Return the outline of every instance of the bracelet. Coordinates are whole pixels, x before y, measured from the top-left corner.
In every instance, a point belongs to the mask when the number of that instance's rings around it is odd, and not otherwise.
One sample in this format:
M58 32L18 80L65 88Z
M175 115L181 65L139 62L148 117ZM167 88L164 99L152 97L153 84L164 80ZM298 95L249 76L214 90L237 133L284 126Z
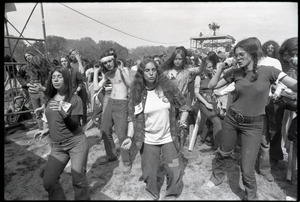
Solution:
M132 140L133 137L129 136L126 137Z

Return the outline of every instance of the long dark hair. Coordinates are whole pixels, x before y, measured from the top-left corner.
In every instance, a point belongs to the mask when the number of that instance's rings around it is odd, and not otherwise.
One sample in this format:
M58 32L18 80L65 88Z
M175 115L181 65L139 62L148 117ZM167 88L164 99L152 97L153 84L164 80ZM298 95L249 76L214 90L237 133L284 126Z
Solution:
M134 106L135 105L141 102L142 98L142 91L146 89L144 77L144 72L146 65L146 64L150 63L150 62L154 64L157 70L157 78L162 74L158 64L151 58L145 58L139 63L137 71L134 77L133 84L132 82L131 94L133 102ZM158 78L156 81L158 82Z
M172 54L165 62L161 64L161 68L163 72L167 70L173 69L174 65L174 60L177 54L180 54L182 58L183 62L181 68L182 69L188 68L187 67L187 62L186 58L187 54L187 50L182 46L181 46L179 47L178 47L174 50Z
M62 92L63 92L63 95L65 95L64 101L69 102L73 94L72 88L71 75L69 71L67 69L59 67L54 67L56 68L52 71L51 71L49 75L47 84L46 89L44 93L46 98L46 106L50 100L57 94L57 88L56 90L53 86L52 80L52 76L54 72L58 72L62 74L64 80L64 84Z
M62 67L61 60L63 58L65 58L67 60L68 64L68 68L71 68L71 64L70 66L71 62L70 58L68 54L62 54L60 58L59 65L60 66Z
M182 106L185 102L184 98L177 86L169 79L164 75L159 67L159 65L151 58L144 58L138 66L138 69L135 75L131 90L130 107L133 107L140 103L141 103L142 99L146 94L146 87L144 77L144 72L146 65L150 62L154 64L157 69L156 87L160 87L164 94L164 95L172 105L178 108Z
M237 47L239 47L246 51L251 57L253 61L253 70L252 70L254 75L252 77L250 81L253 82L258 79L257 67L258 61L262 56L263 55L261 46L261 42L255 37L252 37L245 39L237 43L237 45L235 46L233 51L235 52ZM246 69L243 68L244 73L244 77L246 74Z

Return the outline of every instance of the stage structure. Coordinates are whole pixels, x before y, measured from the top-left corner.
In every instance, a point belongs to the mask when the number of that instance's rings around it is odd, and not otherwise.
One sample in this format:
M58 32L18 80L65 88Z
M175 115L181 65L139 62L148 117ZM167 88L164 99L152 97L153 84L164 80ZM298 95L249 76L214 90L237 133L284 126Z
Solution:
M29 107L31 106L30 98L26 98L22 96L22 89L17 83L16 75L17 71L17 66L26 65L26 62L19 62L15 60L15 51L19 41L24 40L38 52L46 58L48 59L47 53L46 34L44 15L42 3L36 3L33 8L22 30L22 31L17 30L13 24L9 20L7 16L7 12L17 12L16 3L5 3L5 16L4 23L5 33L4 40L5 38L4 45L5 50L4 73L6 78L4 84L4 111L5 125L7 124L11 127L17 126L25 118L21 119L21 117L27 114L34 118L33 113L33 109ZM41 20L43 31L43 39L29 38L22 35L34 11L38 4L40 4L41 12L42 19ZM44 53L41 52L32 45L29 41L41 42L44 43ZM15 29L19 34L19 36L10 36L9 32L9 28Z
M194 37L190 38L190 48L193 50L199 49L203 49L207 48L212 51L216 51L218 47L224 47L227 53L228 52L229 52L235 42L235 38L229 35L217 35L201 36L201 32L199 37Z

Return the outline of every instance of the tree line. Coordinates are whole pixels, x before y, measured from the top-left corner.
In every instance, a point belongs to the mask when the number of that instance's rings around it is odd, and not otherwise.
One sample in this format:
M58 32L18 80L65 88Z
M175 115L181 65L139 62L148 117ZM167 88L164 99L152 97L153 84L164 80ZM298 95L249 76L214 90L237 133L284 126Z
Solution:
M54 59L59 60L63 54L68 54L70 49L74 48L79 50L82 58L88 61L94 61L99 60L101 55L109 48L114 48L119 59L130 59L134 61L141 59L145 56L149 56L160 55L165 54L170 55L176 47L174 46L165 47L161 45L159 46L140 46L133 49L129 49L124 46L113 41L105 41L101 40L96 43L93 39L89 37L85 37L80 39L72 40L74 39L65 39L64 37L54 36L46 36L47 56L50 61L53 61ZM25 43L24 40L9 39L11 50L14 50L13 57L16 61L21 62L25 62L24 54L27 47L32 46L37 50L36 54L46 54L45 45L44 41L38 41L30 42L31 45ZM7 48L5 48L5 55L10 55L10 50ZM8 47L8 38L5 42L5 47Z

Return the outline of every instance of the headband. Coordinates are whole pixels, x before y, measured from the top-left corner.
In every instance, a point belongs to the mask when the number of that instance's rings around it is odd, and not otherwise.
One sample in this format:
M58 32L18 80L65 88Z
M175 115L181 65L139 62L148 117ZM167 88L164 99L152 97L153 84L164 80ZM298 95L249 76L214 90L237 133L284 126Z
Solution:
M110 56L106 56L102 58L101 58L100 62L103 63L107 61L115 59L114 58L114 56L108 55Z

